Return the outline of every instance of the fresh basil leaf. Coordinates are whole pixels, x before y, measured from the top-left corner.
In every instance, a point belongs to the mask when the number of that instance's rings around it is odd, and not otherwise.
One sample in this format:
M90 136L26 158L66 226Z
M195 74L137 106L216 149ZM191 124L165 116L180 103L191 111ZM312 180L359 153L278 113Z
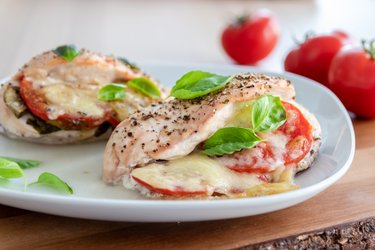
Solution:
M23 177L24 183L24 191L26 191L26 177L21 167L15 162L4 158L0 158L0 177L5 178L3 179L19 178Z
M123 57L118 57L117 59L124 64L130 67L133 70L138 71L141 69L135 64L130 62L130 61Z
M124 89L126 88L126 86L122 84L107 84L100 89L98 93L98 99L103 101L122 100L126 97Z
M283 124L286 120L286 112L281 102L280 98L270 95L266 95L257 99L254 104L251 111L252 123L253 130L256 132L270 132L275 130Z
M220 156L226 154L231 154L237 151L248 148L252 148L261 141L261 138L256 135L253 130L245 128L229 127L220 129L209 138L205 142L203 148L203 152L208 155L213 156Z
M60 192L68 194L73 194L73 189L65 182L55 175L46 171L39 176L37 181L30 184L28 185L31 186L36 185L41 186L45 186L53 189Z
M32 168L39 166L42 162L41 161L33 160L16 159L16 158L0 156L0 159L4 159L15 162L23 169L27 169Z
M225 76L217 75L212 73L196 70L198 71L191 71L182 76L176 83L174 87L173 87L171 91L171 95L178 99L193 99L198 97L203 96L220 89L224 87L232 78L232 76Z
M62 57L69 62L73 61L75 57L77 57L80 53L80 52L76 47L75 45L64 45L58 47L54 50L52 51L56 54Z
M5 179L13 178L17 178L24 177L24 173L20 166L15 162L4 158L0 158L0 177L7 178Z
M128 86L140 92L145 95L156 99L161 97L161 93L157 85L152 81L148 79L140 77L141 78L135 78L127 82L127 86Z

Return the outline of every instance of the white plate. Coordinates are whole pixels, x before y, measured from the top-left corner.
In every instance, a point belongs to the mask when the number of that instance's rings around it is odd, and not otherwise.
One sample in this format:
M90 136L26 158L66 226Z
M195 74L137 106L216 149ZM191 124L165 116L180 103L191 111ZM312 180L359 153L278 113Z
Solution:
M0 136L0 155L29 159L37 159L43 161L42 166L25 171L29 182L36 180L39 174L46 171L56 174L71 185L75 193L71 196L44 193L40 190L30 189L26 192L4 188L0 188L0 203L11 206L51 214L82 218L119 221L162 222L211 220L240 217L261 214L285 208L302 202L314 196L331 185L344 175L348 169L353 159L355 147L355 140L352 124L347 112L337 97L326 88L308 79L291 74L285 73L272 75L281 75L291 80L295 85L297 92L297 100L315 114L321 124L323 133L323 142L319 156L311 168L297 176L296 181L302 189L286 193L256 198L221 200L201 200L179 201L149 200L119 186L115 187L106 185L100 180L102 155L105 146L105 142L78 145L56 146L39 145L11 140ZM156 77L166 85L171 85L183 74L192 69L200 69L222 74L230 74L249 71L259 72L259 69L249 67L196 65L192 66L157 64L144 65L145 70ZM20 180L12 181L7 186L21 187Z

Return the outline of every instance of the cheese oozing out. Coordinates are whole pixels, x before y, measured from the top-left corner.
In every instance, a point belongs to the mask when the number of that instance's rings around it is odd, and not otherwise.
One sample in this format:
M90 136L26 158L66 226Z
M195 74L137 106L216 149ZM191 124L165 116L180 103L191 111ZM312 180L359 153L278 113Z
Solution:
M153 163L143 167L134 169L131 173L132 178L147 185L149 189L163 193L173 194L174 193L203 193L209 195L215 193L226 194L243 192L247 188L267 182L261 175L253 174L244 174L233 171L225 167L215 160L201 153L194 153L185 157L164 163Z

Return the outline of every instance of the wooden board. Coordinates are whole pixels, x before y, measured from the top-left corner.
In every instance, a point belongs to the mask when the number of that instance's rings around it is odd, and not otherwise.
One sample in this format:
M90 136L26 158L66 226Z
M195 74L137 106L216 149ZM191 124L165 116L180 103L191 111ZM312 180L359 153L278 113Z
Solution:
M221 249L234 248L304 233L375 216L375 121L354 121L357 141L357 149L354 161L348 173L338 182L327 190L315 197L299 205L273 213L257 216L229 220L206 222L153 224L104 222L66 218L25 211L4 206L0 206L0 228L1 242L0 247L5 249L45 247L62 248L82 247L89 248L105 247L114 249L119 247L136 249L149 248L210 249Z

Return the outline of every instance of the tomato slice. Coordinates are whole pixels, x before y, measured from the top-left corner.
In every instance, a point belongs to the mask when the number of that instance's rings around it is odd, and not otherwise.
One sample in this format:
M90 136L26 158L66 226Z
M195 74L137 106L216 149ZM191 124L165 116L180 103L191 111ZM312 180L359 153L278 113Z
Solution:
M77 112L75 113L66 113L58 115L55 120L50 120L48 116L49 105L41 90L33 88L32 82L22 79L20 82L20 94L26 105L32 114L58 127L68 130L75 130L90 129L95 128L102 124L103 122L108 121L114 126L115 126L120 122L115 118L115 114L108 108L103 106L104 115L100 117L87 115L84 113Z
M206 190L192 191L187 191L185 190L181 187L175 187L175 189L174 190L159 188L155 187L140 179L133 176L132 177L133 179L140 184L150 190L154 192L166 195L174 195L172 196L181 195L195 195L206 194L207 192Z
M303 159L311 147L312 143L312 128L310 124L298 108L287 102L282 102L287 114L287 121L269 136L283 138L283 143L277 143L271 139L265 141L260 143L254 148L242 150L231 155L222 156L216 159L229 168L238 172L256 173L263 174L272 171L277 167L283 164L286 166L296 164Z
M233 163L231 164L224 164L229 168L238 172L242 172L253 173L263 174L267 173L271 170L269 166L274 160L274 155L272 150L270 146L264 142L260 142L256 148L244 150L227 156L235 160L236 161L228 161Z
M294 163L297 163L303 159L308 152L311 147L313 138L312 137L312 128L310 124L298 108L291 104L283 101L283 105L287 112L287 121L277 130L288 136L290 139L286 145L286 152L284 155L284 160L286 165Z

